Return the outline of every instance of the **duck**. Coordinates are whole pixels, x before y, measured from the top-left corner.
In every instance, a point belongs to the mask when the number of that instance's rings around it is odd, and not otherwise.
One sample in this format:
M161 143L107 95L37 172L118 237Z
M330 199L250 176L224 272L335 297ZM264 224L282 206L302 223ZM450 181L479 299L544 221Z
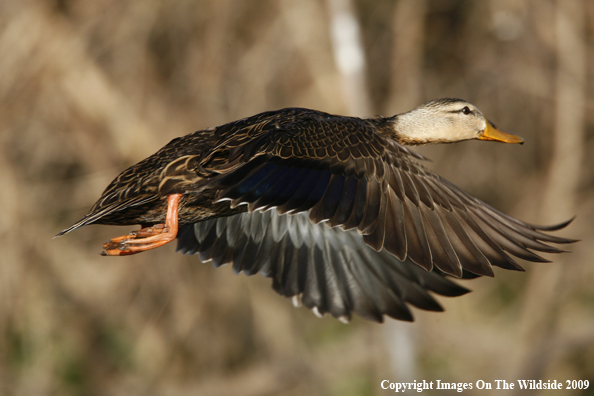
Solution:
M236 273L259 274L272 279L273 289L299 306L304 305L320 316L329 315L348 323L354 314L371 321L382 322L385 316L400 320L413 321L410 306L431 311L444 310L431 293L457 297L470 291L450 278L494 277L493 267L523 272L517 259L538 262L550 262L538 254L566 252L559 246L577 241L550 234L567 226L573 219L551 226L539 226L518 220L477 199L424 166L426 158L410 148L417 145L477 140L523 144L523 138L497 128L477 107L459 98L434 99L412 110L389 117L361 118L337 115L304 108L288 108L266 112L176 138L149 157L123 171L107 187L84 218L59 233L57 237L90 224L119 225L140 225L141 229L105 242L102 256L126 256L157 248L177 239L177 251L193 255L218 267L229 263Z

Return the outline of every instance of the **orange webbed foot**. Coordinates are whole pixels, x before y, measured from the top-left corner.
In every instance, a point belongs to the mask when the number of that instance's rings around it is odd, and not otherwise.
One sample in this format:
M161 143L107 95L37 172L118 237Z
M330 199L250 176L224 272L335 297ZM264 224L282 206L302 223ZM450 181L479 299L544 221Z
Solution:
M149 227L142 228L129 234L113 238L103 245L104 251L99 254L105 256L121 256L135 254L162 246L172 241L177 237L178 227L178 208L181 194L173 194L168 196L167 216L164 224L159 224Z

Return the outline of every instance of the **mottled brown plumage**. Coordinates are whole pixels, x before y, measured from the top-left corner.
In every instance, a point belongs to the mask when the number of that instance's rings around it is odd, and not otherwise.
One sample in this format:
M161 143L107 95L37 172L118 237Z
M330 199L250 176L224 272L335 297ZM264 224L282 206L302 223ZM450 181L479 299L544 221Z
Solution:
M143 225L136 235L115 238L104 246L108 255L124 255L157 247L178 237L178 249L219 265L231 262L237 272L260 273L274 279L273 286L280 294L297 299L318 313L349 320L352 312L380 322L385 314L399 319L412 320L405 302L424 309L441 310L427 290L446 295L460 295L467 291L444 278L445 273L456 277L493 276L492 266L521 270L511 255L530 261L547 261L533 251L555 253L563 251L546 243L564 244L574 241L542 233L559 229L569 222L548 228L528 224L501 213L423 167L422 157L403 144L446 143L469 139L494 140L520 144L523 139L496 129L473 105L458 99L439 99L395 117L364 119L332 115L308 109L291 108L264 113L175 139L151 156L123 172L109 186L84 218L58 235L88 224ZM179 214L166 216L167 209L179 209Z

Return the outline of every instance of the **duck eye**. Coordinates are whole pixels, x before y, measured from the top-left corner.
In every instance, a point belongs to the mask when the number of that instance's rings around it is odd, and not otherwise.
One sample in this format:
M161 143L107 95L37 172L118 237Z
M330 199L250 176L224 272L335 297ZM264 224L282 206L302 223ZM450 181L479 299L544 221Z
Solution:
M472 111L468 108L470 107L466 106L460 111L464 114L467 115L472 113Z

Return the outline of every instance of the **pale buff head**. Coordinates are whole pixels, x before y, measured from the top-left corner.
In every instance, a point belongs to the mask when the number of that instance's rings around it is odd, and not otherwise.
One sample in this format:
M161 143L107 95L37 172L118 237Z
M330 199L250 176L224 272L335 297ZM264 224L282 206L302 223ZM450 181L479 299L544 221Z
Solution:
M395 138L403 144L449 143L472 139L491 140L509 143L523 143L523 138L498 129L473 105L461 99L443 98L430 101L406 113L400 114L394 117L394 126Z

